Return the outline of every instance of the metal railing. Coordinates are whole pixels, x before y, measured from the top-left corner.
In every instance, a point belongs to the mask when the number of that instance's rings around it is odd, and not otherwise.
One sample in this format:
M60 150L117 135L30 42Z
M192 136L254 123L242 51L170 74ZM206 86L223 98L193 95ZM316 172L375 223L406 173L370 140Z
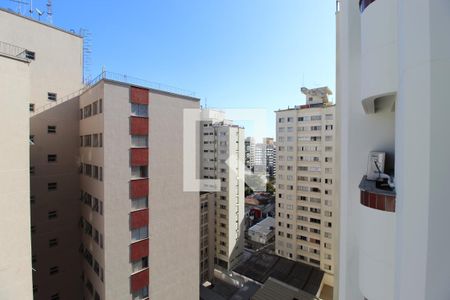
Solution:
M26 49L21 47L4 42L0 41L0 53L13 57L18 58L22 60L29 61L26 56Z
M91 87L98 83L100 81L104 79L132 84L159 90L167 92L191 97L195 97L195 93L190 91L163 84L125 75L123 74L115 73L107 71L104 71L92 79L85 81L84 86L80 89L76 91L61 98L59 98L55 101L46 104L35 109L30 115L33 116L46 110L58 104L60 104L68 100L81 95L82 94Z

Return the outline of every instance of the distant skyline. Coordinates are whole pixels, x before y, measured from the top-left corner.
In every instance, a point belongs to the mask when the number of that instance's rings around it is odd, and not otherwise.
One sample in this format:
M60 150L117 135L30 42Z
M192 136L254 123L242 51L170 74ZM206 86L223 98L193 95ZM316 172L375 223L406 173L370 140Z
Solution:
M304 97L299 90L303 86L310 87L329 86L334 94L335 88L335 1L299 0L274 1L266 0L189 1L173 0L120 2L101 1L69 1L53 0L53 25L78 32L80 28L86 28L91 36L90 76L94 77L100 73L103 66L107 70L169 85L192 91L201 99L201 104L210 108L251 108L266 109L267 130L265 136L275 137L275 110L304 103ZM0 0L0 7L17 10L17 4L8 0ZM34 0L32 6L45 11L46 0ZM246 127L246 136L253 136L252 126L246 122L238 122ZM29 9L22 6L23 13ZM334 95L330 98L334 103Z

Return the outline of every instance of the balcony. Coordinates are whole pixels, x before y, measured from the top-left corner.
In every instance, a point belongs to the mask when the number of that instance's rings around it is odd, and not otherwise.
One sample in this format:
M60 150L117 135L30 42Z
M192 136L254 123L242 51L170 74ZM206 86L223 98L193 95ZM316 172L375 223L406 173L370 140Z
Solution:
M135 198L145 197L149 195L149 180L147 179L137 179L139 180L134 180L130 181L130 197L134 199Z
M149 223L149 210L147 209L144 209L136 211L130 213L130 229L134 229L143 227L148 225Z
M392 190L384 186L377 181L367 180L366 176L364 176L359 186L360 190L361 190L360 203L365 206L370 208L388 212L395 212L395 207L396 195L395 190Z
M148 286L149 284L149 269L147 268L140 272L132 274L130 277L130 284L131 292L136 292Z
M376 1L377 0L360 0L359 3L360 12L362 13L369 5Z
M29 51L25 49L8 43L2 42L0 40L0 54L26 62L28 62L33 59L34 59L35 55L34 52Z
M145 257L149 255L149 239L144 239L131 244L130 247L130 261L135 261L143 257Z

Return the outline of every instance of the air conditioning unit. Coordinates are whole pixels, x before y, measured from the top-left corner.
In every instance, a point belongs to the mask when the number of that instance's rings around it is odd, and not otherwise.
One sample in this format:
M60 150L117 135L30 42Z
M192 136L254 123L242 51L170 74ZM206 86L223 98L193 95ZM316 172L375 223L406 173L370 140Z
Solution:
M373 151L375 152L370 152L368 159L367 172L367 179L370 180L376 180L380 178L380 175L384 173L385 161L386 153L384 152L379 152Z

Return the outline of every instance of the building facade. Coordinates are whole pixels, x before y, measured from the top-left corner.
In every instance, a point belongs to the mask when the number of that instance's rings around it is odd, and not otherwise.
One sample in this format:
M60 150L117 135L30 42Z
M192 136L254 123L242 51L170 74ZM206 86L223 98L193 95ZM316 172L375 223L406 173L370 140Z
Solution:
M214 272L215 243L215 193L207 192L201 192L200 195L200 285L208 281L212 281Z
M341 207L339 277L339 299L358 300L397 299L449 299L450 293L447 271L450 267L450 260L447 254L450 243L450 238L445 229L450 227L450 219L445 215L450 209L447 180L450 176L450 161L447 150L449 146L447 123L450 104L448 100L448 79L450 75L450 5L449 1L389 0L350 1L340 0L336 15L337 21L337 111L339 147L338 151ZM370 180L370 168L376 160L383 169L374 180ZM381 188L380 179L390 177L389 182L394 188ZM383 152L386 159L374 158L372 151Z
M247 137L245 140L245 165L248 170L253 170L255 159L255 139L252 137Z
M227 270L231 269L240 261L244 246L244 218L245 214L244 205L245 145L244 136L244 129L227 121L222 113L214 111L204 110L201 124L201 157L200 174L202 179L215 179L219 183L216 187L219 191L215 192L216 213L215 220L216 233L215 240L215 264Z
M78 135L75 115L70 113L76 100L58 108L58 112L52 116L43 113L39 118L29 119L29 111L26 119L21 119L23 112L5 110L6 115L14 121L15 125L6 127L14 128L14 137L20 137L26 130L28 150L24 151L17 144L14 153L18 162L26 160L31 177L16 178L16 183L25 194L29 194L27 204L17 214L21 220L20 224L29 224L30 232L25 233L19 231L14 235L25 246L16 253L22 253L28 250L26 240L31 240L32 249L30 256L33 267L33 289L20 288L16 290L25 293L32 291L35 299L57 299L59 292L55 286L60 286L75 298L79 295L78 273L80 269L77 259L76 251L78 240L69 240L71 236L78 235L75 227L67 224L76 224L79 216L73 192L70 188L62 194L61 189L68 182L77 182L77 151L70 142L66 145L54 142L63 136L67 136L68 140ZM32 112L55 105L56 100L82 88L82 77L83 63L82 56L83 40L80 36L53 26L4 10L0 8L0 36L1 50L9 53L9 57L14 59L16 65L13 70L5 59L1 62L2 76L8 77L1 81L8 85L4 97L13 100L16 95L23 95L13 103L19 104L24 101L26 109ZM43 151L42 145L51 142L54 146ZM28 279L28 274L19 274L13 278ZM54 184L57 177L61 179L59 189ZM67 158L65 164L57 159L56 150L60 158ZM29 299L31 297L15 295L15 297ZM26 263L29 259L22 257L21 262ZM21 59L27 61L19 66ZM14 287L16 283L5 286ZM5 156L10 162L12 157ZM59 127L63 123L69 126ZM7 291L3 286L0 290ZM16 77L21 72L20 78Z
M334 252L338 246L337 241L337 217L338 199L335 192L335 148L334 125L335 106L328 101L328 95L332 93L327 87L309 90L302 88L307 104L288 109L276 111L277 144L278 150L277 164L276 221L276 253L289 259L304 262L320 268L325 271L327 284L333 286L333 276L335 272L336 258Z
M266 167L267 175L270 177L275 177L276 173L276 155L277 157L276 145L273 138L264 138L263 140L263 144L265 144L266 156Z

